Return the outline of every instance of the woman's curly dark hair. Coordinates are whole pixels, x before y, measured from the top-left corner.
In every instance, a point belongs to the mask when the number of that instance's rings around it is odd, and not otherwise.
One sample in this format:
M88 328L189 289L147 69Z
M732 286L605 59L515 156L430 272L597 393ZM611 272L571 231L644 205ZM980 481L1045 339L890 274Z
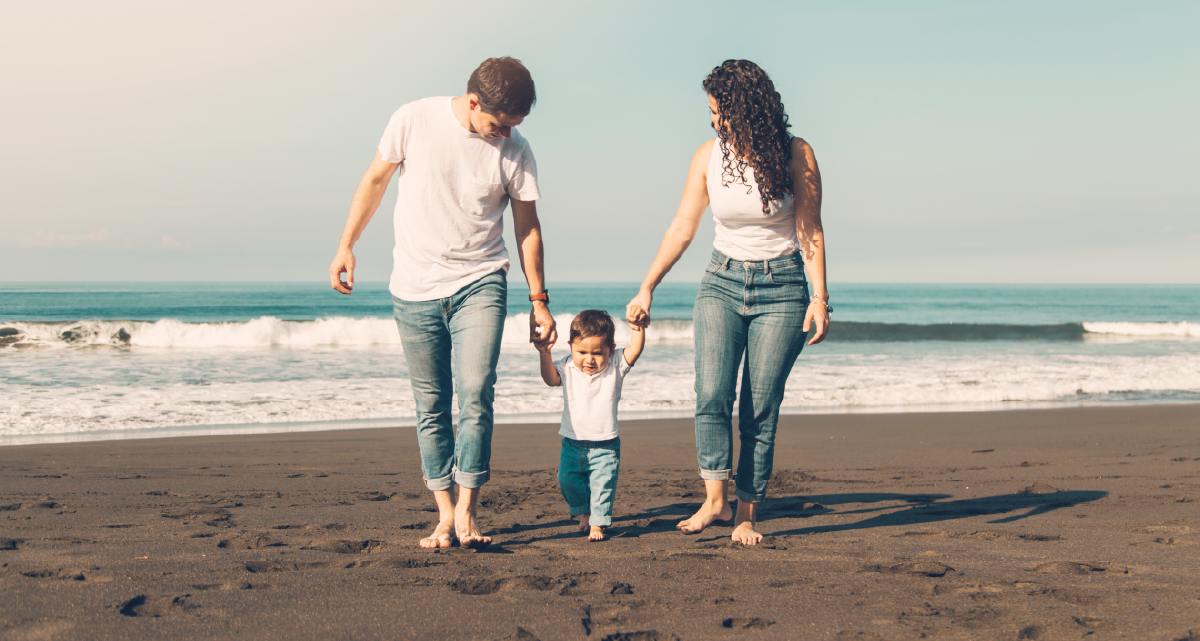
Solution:
M703 81L703 89L717 101L720 126L718 130L720 146L724 156L721 176L722 186L734 183L746 184L745 171L747 166L751 167L761 195L764 215L769 213L769 202L792 195L793 187L789 165L791 158L791 137L788 131L790 126L779 94L765 71L751 61L730 59L715 68Z

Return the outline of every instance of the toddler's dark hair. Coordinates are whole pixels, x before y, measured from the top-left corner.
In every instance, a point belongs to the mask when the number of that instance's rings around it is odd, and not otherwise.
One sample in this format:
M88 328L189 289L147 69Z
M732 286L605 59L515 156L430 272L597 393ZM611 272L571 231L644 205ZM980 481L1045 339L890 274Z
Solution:
M574 343L578 338L604 337L608 346L615 349L615 325L611 316L606 312L602 310L589 309L581 312L574 318L571 324L568 343Z

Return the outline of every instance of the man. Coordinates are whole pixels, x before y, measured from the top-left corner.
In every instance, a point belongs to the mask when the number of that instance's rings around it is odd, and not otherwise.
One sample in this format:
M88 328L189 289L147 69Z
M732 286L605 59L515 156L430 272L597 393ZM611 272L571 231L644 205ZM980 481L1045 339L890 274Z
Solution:
M536 100L533 79L519 60L507 57L486 59L471 75L464 96L422 99L402 106L390 119L375 157L355 193L338 251L330 267L331 286L340 293L351 294L355 261L352 249L378 206L394 173L399 167L398 196L394 215L396 240L390 288L416 406L423 475L439 509L440 521L431 535L421 540L421 547L450 547L456 539L462 546L483 547L491 541L480 533L475 517L478 494L489 475L496 370L507 307L508 254L502 236L504 210L510 199L520 260L531 291L530 340L540 346L555 343L557 333L544 286L541 232L534 201L539 198L535 162L528 143L516 130ZM457 441L451 422L451 398L456 387L459 399ZM457 505L450 494L455 483L460 487Z

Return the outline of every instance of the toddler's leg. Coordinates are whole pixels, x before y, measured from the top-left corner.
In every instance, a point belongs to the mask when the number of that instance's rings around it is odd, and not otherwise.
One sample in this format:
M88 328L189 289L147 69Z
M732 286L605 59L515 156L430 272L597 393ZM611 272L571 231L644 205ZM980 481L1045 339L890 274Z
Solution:
M589 505L590 495L588 487L588 471L587 450L575 445L565 437L562 441L558 478L561 492L569 507L572 517L583 515L585 522L590 509Z
M605 539L604 529L612 524L612 513L619 470L620 452L620 443L619 438L612 446L596 448L589 451L589 458L591 499L590 540L596 541Z

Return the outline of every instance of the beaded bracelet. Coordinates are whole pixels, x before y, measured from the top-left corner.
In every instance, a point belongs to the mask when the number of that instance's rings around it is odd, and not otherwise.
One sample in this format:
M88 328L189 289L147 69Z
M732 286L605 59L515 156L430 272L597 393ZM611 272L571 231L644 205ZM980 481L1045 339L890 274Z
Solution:
M827 315L831 315L833 312L833 307L829 306L827 302L819 298L815 298L815 297L810 300L810 306L816 303L820 303L824 306Z

